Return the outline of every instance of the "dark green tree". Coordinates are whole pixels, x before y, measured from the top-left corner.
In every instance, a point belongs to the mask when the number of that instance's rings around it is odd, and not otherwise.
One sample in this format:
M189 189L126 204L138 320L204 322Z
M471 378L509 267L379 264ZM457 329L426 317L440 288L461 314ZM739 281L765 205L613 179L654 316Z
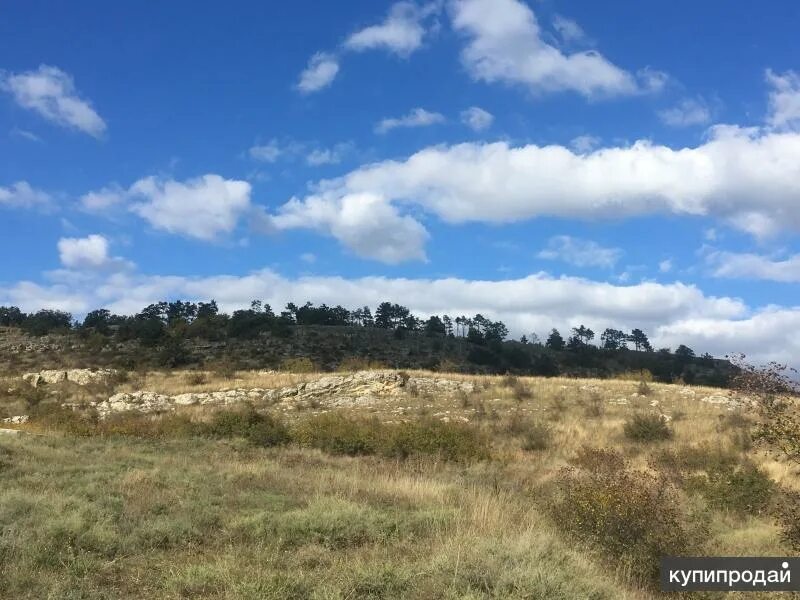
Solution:
M627 336L624 332L616 329L608 328L601 334L601 341L604 349L611 350L616 350L626 348Z
M651 353L653 349L646 335L642 330L638 329L633 329L628 337L628 341L634 344L635 350L639 351L643 350Z
M561 335L557 329L552 329L545 343L545 347L554 350L563 350L565 347L565 343Z

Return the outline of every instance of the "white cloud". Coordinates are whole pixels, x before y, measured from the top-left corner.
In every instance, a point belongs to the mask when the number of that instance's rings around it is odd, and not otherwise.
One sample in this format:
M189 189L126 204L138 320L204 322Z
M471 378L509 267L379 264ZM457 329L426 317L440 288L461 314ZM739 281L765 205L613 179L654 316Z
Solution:
M410 260L426 260L424 246L429 236L423 225L411 217L401 215L396 208L377 195L364 193L348 195L338 199L329 198L322 195L308 198L301 202L293 200L282 206L277 215L264 217L267 221L261 224L261 231L297 229L301 228L317 230L332 236L358 256L392 264Z
M688 98L681 100L676 106L658 112L659 118L666 124L675 127L685 127L695 125L704 125L709 123L712 117L711 112L706 102L700 98L694 99Z
M445 122L445 117L440 113L428 111L422 108L415 108L406 115L398 118L385 118L376 125L375 131L379 133L386 133L396 128L405 128L424 127Z
M421 22L430 12L421 9L411 2L402 1L392 5L388 15L381 24L367 27L349 36L344 44L345 48L352 51L360 51L376 49L385 49L405 58L422 46L425 30Z
M734 352L745 352L751 359L793 361L800 355L800 308L783 307L751 308L738 299L705 295L698 287L681 283L644 283L622 286L579 278L555 278L541 273L519 279L474 281L453 278L419 279L316 277L285 278L266 269L243 276L224 275L203 277L159 276L113 273L100 282L77 279L47 287L26 281L0 289L0 305L13 304L29 311L45 307L82 312L102 306L120 313L134 313L153 302L168 298L207 300L213 296L225 312L247 307L252 299L259 298L279 309L289 302L308 301L353 307L366 305L374 306L387 299L407 305L418 315L441 314L480 314L506 322L514 337L536 330L541 336L555 326L564 333L571 327L582 323L599 332L608 326L628 330L637 326L647 332L654 347L688 345L698 353L709 352L718 356Z
M744 319L736 320L701 318L691 318L659 327L657 346L675 347L679 344L684 343L700 352L708 352L717 356L739 352L745 353L749 360L762 363L773 361L784 363L795 364L800 353L800 347L795 332L800 331L800 308L767 307Z
M128 268L133 265L121 258L109 256L109 241L103 236L96 233L83 238L61 238L57 244L60 260L63 266L69 269L82 270L99 270Z
M330 53L318 52L312 56L305 70L301 73L297 87L300 92L305 93L312 93L320 90L330 85L338 74L339 68L338 58Z
M450 6L453 28L467 38L467 44L462 53L462 61L472 78L489 83L498 82L523 85L536 94L566 91L575 91L589 98L636 94L645 91L653 91L663 84L663 74L650 70L642 72L641 81L593 50L566 54L543 40L537 19L528 5L519 0L451 0Z
M663 90L670 81L669 75L665 72L654 69L648 66L637 70L636 74L639 84L641 92L655 94Z
M593 241L580 239L564 235L551 237L546 248L539 252L537 256L544 259L553 260L559 260L580 267L595 267L612 268L624 253L618 248L605 248Z
M102 213L111 209L124 203L126 199L126 191L117 185L112 185L96 191L92 191L81 196L79 203L82 210L93 213Z
M800 283L800 253L782 259L778 259L758 254L748 253L736 253L721 251L713 251L706 254L705 259L707 264L712 268L712 272L715 277L726 278L765 280L788 283Z
M20 106L36 112L46 119L57 124L84 132L98 138L106 131L106 124L93 108L90 102L79 97L72 77L56 67L41 65L38 70L15 74L0 74L0 88L9 92Z
M600 145L602 140L599 137L591 135L581 135L574 138L570 141L569 146L579 154L585 154L590 152Z
M489 128L494 121L494 116L489 112L477 106L473 106L461 112L461 121L475 131L479 132Z
M315 149L308 154L306 158L307 163L312 166L319 166L329 164L338 164L342 158L334 150L328 149Z
M659 271L662 273L667 273L673 270L673 263L671 259L665 259L659 263Z
M0 186L0 208L4 207L17 208L47 208L51 206L51 198L49 194L41 190L34 189L27 181L19 181L7 187Z
M245 181L223 179L220 175L209 174L183 182L148 177L137 181L128 192L129 197L143 199L131 205L130 209L150 223L154 228L203 240L213 240L221 234L230 233L236 227L239 217L250 210L251 185Z
M766 81L772 88L769 94L769 112L767 116L767 123L773 127L780 129L785 128L794 128L800 126L800 74L794 71L788 71L780 75L768 69L766 73Z
M557 14L553 19L553 27L558 33L562 40L566 43L578 43L586 40L586 34L579 24L573 20Z
M800 133L772 133L728 127L715 127L701 146L676 150L644 141L622 147L605 147L588 154L577 154L563 145L510 147L508 143L473 143L425 148L404 160L389 160L363 166L339 178L320 181L307 199L293 199L290 206L295 213L299 205L324 198L327 206L338 206L342 198L363 194L381 199L382 204L413 204L449 223L480 222L494 223L515 222L543 216L584 219L621 218L658 214L713 217L757 236L766 236L781 230L800 231Z
M314 149L306 155L306 161L308 165L315 166L339 164L344 156L354 151L355 147L351 142L342 142L330 148L318 148Z
M250 157L261 162L274 163L283 153L283 151L278 144L277 140L274 139L266 144L252 146L248 151Z

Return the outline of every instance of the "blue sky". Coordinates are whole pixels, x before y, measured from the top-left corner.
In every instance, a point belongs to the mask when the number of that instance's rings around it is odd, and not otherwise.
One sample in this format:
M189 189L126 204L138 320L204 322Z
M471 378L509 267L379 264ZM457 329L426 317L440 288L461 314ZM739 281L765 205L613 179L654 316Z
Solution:
M472 0L322 3L302 0L292 3L169 2L156 7L132 2L11 2L0 8L0 290L0 304L67 309L78 315L100 305L127 313L161 297L216 298L229 310L258 297L275 305L307 299L354 306L392 299L420 312L485 313L507 321L515 335L577 325L643 327L660 346L685 342L718 355L741 350L766 358L795 359L800 348L789 332L800 329L800 243L800 57L796 40L800 7L789 1L756 8L750 3L603 3L570 1Z

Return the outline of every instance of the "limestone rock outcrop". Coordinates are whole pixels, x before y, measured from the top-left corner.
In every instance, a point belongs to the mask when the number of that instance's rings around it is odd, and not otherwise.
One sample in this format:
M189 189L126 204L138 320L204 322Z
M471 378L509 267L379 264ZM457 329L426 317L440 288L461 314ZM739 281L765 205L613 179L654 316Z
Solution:
M209 392L186 393L172 396L146 391L123 392L112 396L107 400L92 405L102 419L112 414L125 412L160 413L172 411L179 407L198 405L226 406L242 402L248 402L276 405L281 410L294 410L305 407L314 406L327 408L369 406L381 400L409 394L454 395L458 393L470 393L475 389L472 383L443 378L427 377L410 377L395 371L364 371L351 374L325 376L315 380L293 386L275 389L252 388Z
M28 383L33 387L37 387L41 384L56 384L68 381L83 386L96 383L103 383L116 374L116 370L108 369L93 370L87 369L71 369L67 370L44 370L34 373L23 374L22 379Z

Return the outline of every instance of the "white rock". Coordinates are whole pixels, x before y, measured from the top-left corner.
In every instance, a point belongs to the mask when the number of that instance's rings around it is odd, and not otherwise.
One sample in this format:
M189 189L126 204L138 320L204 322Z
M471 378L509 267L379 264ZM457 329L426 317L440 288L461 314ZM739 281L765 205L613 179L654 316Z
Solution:
M71 369L69 370L43 370L37 373L28 373L23 375L22 379L27 382L33 387L37 387L41 384L56 384L68 381L83 386L95 383L102 383L115 374L116 370L106 369L102 369L95 371L88 369Z
M29 420L29 415L22 415L18 416L14 416L2 419L2 423L15 424L26 424Z
M145 413L167 412L175 410L176 406L207 405L225 406L255 400L280 401L278 408L282 410L292 410L305 407L310 403L323 408L346 407L369 407L386 398L406 398L407 387L439 396L453 395L458 392L473 392L474 384L439 378L410 377L407 382L395 371L364 371L345 376L335 375L325 376L313 381L275 390L257 388L191 393L168 396L145 391L115 394L107 400L96 405L99 416L104 418L113 413L133 411Z
M701 401L711 404L729 404L733 401L729 397L720 395L713 395L702 398Z

